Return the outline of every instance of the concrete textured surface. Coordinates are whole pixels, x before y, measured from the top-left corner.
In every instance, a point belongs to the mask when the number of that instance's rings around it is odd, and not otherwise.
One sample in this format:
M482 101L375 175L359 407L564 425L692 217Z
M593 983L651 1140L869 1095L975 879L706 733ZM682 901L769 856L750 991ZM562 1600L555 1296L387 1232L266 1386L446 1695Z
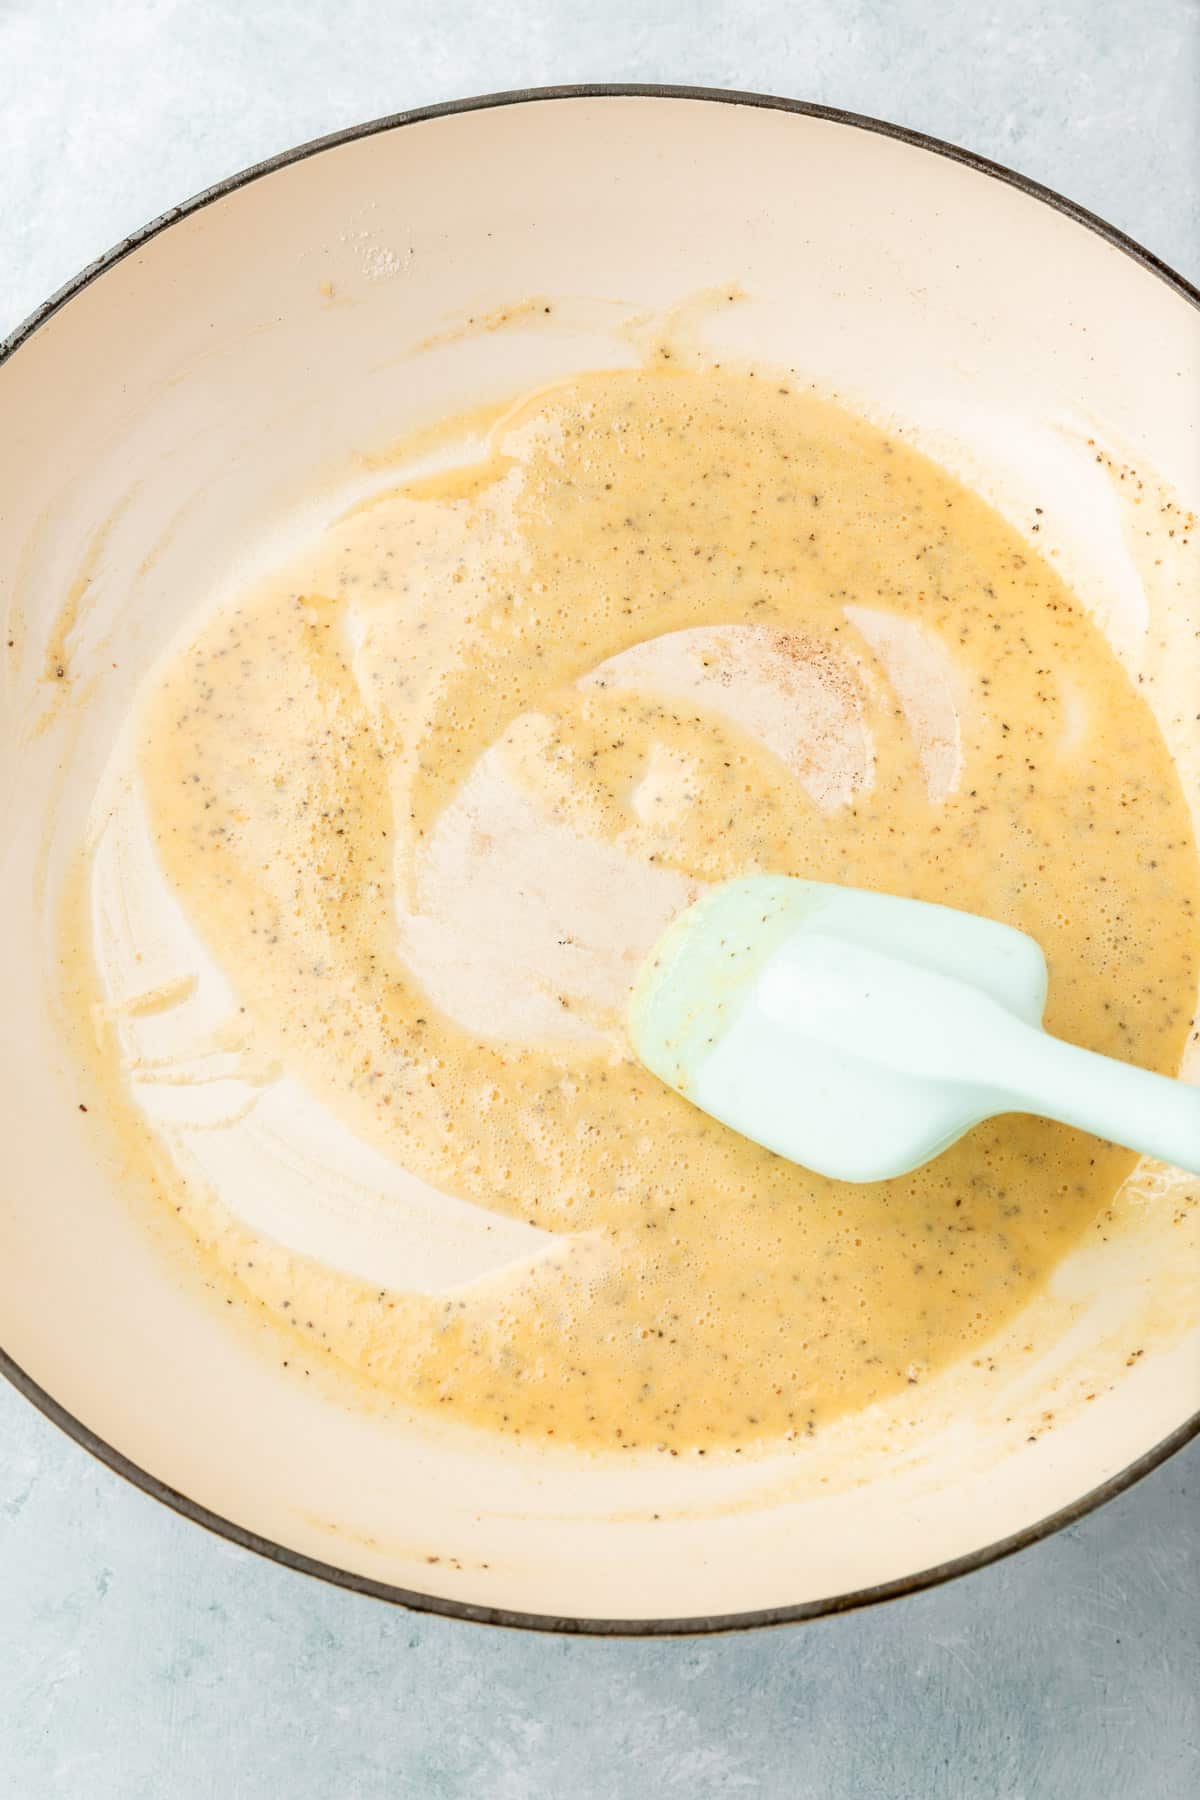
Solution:
M813 1626L716 1640L616 1644L528 1637L405 1615L266 1565L182 1522L109 1475L6 1388L0 1391L0 1795L5 1800L560 1800L747 1795L811 1800L1183 1800L1200 1792L1200 1444L1084 1523L1000 1566L916 1600ZM1195 0L977 0L744 0L734 8L683 0L531 0L509 7L458 0L0 0L0 335L93 256L180 198L277 149L362 119L433 100L508 87L573 80L661 80L768 89L875 113L973 147L1055 186L1125 229L1194 280L1200 275L1200 11Z

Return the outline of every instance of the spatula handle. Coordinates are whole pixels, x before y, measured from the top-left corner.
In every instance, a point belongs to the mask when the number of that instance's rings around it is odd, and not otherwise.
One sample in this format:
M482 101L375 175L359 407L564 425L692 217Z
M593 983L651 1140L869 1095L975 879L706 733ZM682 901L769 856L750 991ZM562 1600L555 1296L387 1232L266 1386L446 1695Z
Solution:
M1200 1175L1200 1088L1091 1052L1031 1028L1023 1033L1010 1065L1012 1075L1003 1085L1011 1109L1049 1117Z

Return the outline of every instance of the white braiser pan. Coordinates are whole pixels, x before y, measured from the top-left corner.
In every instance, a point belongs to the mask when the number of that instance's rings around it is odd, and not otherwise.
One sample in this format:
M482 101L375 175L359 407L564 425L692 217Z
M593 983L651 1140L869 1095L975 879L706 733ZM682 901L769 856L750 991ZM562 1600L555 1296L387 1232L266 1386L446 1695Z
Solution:
M196 1277L167 1213L147 1219L82 1100L58 1002L58 921L105 759L150 663L204 597L310 522L345 470L415 427L571 370L629 358L629 321L668 314L715 351L787 367L908 436L991 498L1049 551L1144 681L1195 807L1200 801L1200 565L1185 520L1200 496L1200 295L1119 234L1048 192L958 151L864 119L756 96L676 90L580 89L495 97L385 120L285 155L200 196L117 248L52 300L0 351L0 602L4 607L0 863L0 1142L0 1366L29 1399L117 1471L196 1521L294 1567L413 1606L507 1624L627 1633L708 1629L798 1619L918 1589L1031 1542L1131 1483L1200 1428L1197 1187L1139 1168L1114 1232L1094 1232L992 1351L998 1375L976 1360L787 1454L723 1466L690 1458L591 1459L490 1444L348 1402L329 1381L301 1379L229 1322ZM534 296L553 304L549 321L500 315ZM705 293L742 289L743 303L707 314Z

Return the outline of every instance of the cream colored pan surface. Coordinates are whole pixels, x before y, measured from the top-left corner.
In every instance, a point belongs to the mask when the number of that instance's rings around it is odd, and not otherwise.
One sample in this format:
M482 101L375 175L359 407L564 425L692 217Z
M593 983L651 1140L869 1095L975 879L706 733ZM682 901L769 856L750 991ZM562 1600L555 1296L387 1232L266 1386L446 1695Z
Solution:
M0 368L0 659L0 1130L0 1342L17 1385L105 1459L196 1519L303 1567L417 1604L518 1623L638 1631L806 1616L972 1566L1183 1440L1200 1404L1198 1188L1149 1165L1134 1174L1118 1229L1091 1237L1006 1335L1002 1383L971 1364L832 1429L803 1452L720 1467L686 1459L587 1459L467 1438L350 1400L330 1381L300 1379L213 1304L165 1212L138 1199L93 1110L61 1007L60 919L109 760L144 672L191 612L345 504L348 474L410 430L557 375L628 357L630 320L669 314L713 350L790 368L922 446L1026 528L1035 498L1062 568L1146 687L1194 807L1200 804L1200 592L1183 521L1200 500L1200 312L1185 285L1097 223L985 166L870 123L747 97L667 91L577 91L501 98L399 119L301 151L205 197L114 254L18 334ZM715 287L743 289L744 303L709 315L701 297ZM452 1232L429 1255L460 1255ZM1155 505L1134 513L1133 481Z

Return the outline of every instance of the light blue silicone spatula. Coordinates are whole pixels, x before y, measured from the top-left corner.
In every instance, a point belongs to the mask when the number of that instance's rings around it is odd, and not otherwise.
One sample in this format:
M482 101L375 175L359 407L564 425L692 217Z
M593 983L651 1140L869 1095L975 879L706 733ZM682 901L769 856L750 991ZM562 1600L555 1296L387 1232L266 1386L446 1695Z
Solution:
M642 968L629 1014L634 1051L652 1072L706 1112L769 1149L825 1175L858 1183L900 1176L936 1156L979 1121L1004 1112L1041 1114L1200 1174L1200 1089L1051 1038L1041 1024L1047 989L1046 960L1034 939L1012 928L970 913L867 891L786 878L756 877L717 886L676 920Z

